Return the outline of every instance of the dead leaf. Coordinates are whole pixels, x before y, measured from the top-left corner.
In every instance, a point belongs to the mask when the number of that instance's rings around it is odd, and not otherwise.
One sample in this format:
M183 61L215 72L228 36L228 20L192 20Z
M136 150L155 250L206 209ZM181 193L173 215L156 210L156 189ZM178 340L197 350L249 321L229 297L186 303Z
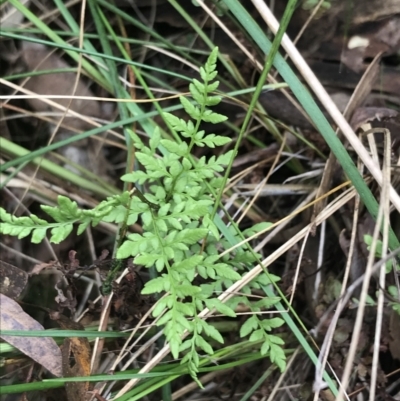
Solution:
M3 29L6 28L18 28L24 19L24 15L14 7L10 4L4 3L0 15L0 25ZM20 0L20 5L23 6L28 7L30 2L29 0Z
M391 312L390 319L390 329L389 327L390 335L391 339L389 343L389 348L393 358L400 360L400 316L397 312L392 310Z
M12 265L0 260L0 293L1 293L13 299L18 298L26 286L28 278L28 274L24 271Z
M97 392L93 392L94 397L99 401L108 401L98 393Z
M282 92L278 91L265 91L260 94L259 99L260 103L268 114L274 118L278 119L284 123L287 124L311 130L315 128L313 126L309 121L287 98Z
M44 367L57 377L62 377L61 352L55 341L50 337L22 337L3 335L1 333L1 338L6 341ZM38 330L44 330L43 326L23 311L19 304L7 296L0 294L0 301L1 305L0 314L0 326L2 330L23 330L27 331Z
M372 24L367 24L358 28L349 38L347 44L342 51L340 59L347 67L356 72L362 72L366 67L365 60L374 56L379 53L384 53L388 55L396 53L400 45L400 17L392 17L382 21L378 21Z
M119 326L122 330L132 326L134 321L139 321L142 317L149 309L154 302L152 297L142 295L141 291L144 285L140 275L135 269L135 267L132 263L132 260L127 260L129 273L123 277L120 283L114 281L112 285L114 294L112 302L114 311L119 321Z
M42 270L47 269L52 269L57 268L59 267L59 263L55 261L52 261L48 263L42 263L36 264L30 272L30 276L40 274Z
M398 0L368 0L367 2L364 0L354 0L352 5L352 9L351 16L353 25L357 25L362 24L368 22L374 22L400 13L400 4ZM340 2L344 5L343 16L344 19L348 18L348 10L346 2Z
M94 99L73 98L72 102L69 96L86 97L94 98L94 94L83 79L79 79L75 89L75 83L77 76L75 72L56 73L37 75L32 77L23 84L25 88L39 95L51 95L64 96L64 99L52 99L57 103L73 111L90 118L108 118L107 114L98 101ZM61 154L69 160L105 178L108 167L108 163L101 151L101 143L93 138L89 138L75 142L60 149ZM28 71L58 70L72 67L52 50L40 44L24 41L22 45L22 61ZM74 116L66 116L56 138L57 141L69 138L77 132L88 130L94 128L90 123ZM50 106L39 98L27 99L32 109L38 112L61 112L58 108ZM67 167L78 173L79 170Z
M63 274L63 278L56 283L55 288L58 294L55 299L61 308L68 308L71 312L71 314L74 314L77 303L76 293L77 293L76 283L77 279L74 277L75 273L80 266L79 261L76 257L77 252L73 250L69 250L69 262L64 264L57 267L59 271Z
M384 118L389 118L396 117L399 113L395 110L383 107L359 107L354 113L350 122L353 129L356 131L363 125L369 122L376 120L380 121Z
M62 351L62 368L64 377L73 377L90 376L90 368L91 350L89 342L86 337L71 337L64 340ZM65 385L68 401L83 401L88 398L89 382L67 382ZM51 312L50 317L58 323L62 329L79 330L84 330L84 327L79 323L73 321L58 312ZM73 361L71 363L71 356L73 357Z
M344 318L340 318L338 322L337 326L335 330L333 339L335 343L335 345L339 345L345 343L348 339L353 328L352 321L349 319Z
M308 63L323 85L328 87L332 86L338 89L343 88L354 89L362 77L362 73L356 73L343 64L339 69L338 64L323 60L310 59ZM397 67L382 65L379 68L379 80L374 84L373 89L374 90L391 94L397 96L400 90L400 75Z
M25 88L40 95L84 96L93 97L93 93L82 80L79 80L75 93L73 93L76 76L75 72L63 72L59 73L39 75L30 78L24 85ZM25 41L27 42L22 42L22 59L25 64L28 71L57 70L71 67L67 63L51 50L40 44ZM101 117L102 113L99 103L95 100L79 99L75 99L70 103L70 99L54 99L55 102L65 107L70 105L70 109L81 114L91 117ZM60 110L52 107L46 103L39 99L29 99L28 102L33 109L37 111L45 112L50 110L54 112L60 112ZM86 122L75 117L66 118L65 123L69 126L81 130L94 128Z

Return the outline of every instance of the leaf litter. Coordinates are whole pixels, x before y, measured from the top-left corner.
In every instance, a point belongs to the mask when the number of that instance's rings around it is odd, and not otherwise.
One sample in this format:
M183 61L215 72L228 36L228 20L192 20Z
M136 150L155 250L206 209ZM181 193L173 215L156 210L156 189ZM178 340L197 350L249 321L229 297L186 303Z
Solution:
M1 334L1 338L6 341L44 367L56 377L62 377L61 354L60 349L52 337L29 337L5 335ZM24 312L17 302L3 294L0 294L1 312L0 317L1 330L13 330L28 331L37 330L41 331L45 329L43 326Z
M347 16L344 2L331 2L331 8L320 12L298 44L324 85L348 98L361 78L373 57L380 51L384 51L383 60L379 62L378 75L382 78L372 84L366 96L357 106L350 117L355 130L368 122L379 128L391 127L393 156L393 179L397 176L399 140L398 117L400 82L396 52L399 45L396 28L399 10L397 1L367 2L355 1L347 42L343 43L343 29ZM303 254L297 249L290 258L278 260L271 268L273 273L280 274L283 270L288 280L283 282L282 287L285 293L294 293L293 306L311 331L322 317L326 323L318 333L317 342L322 342L332 315L332 306L337 303L352 231L351 221L354 204L349 202L333 220L327 230L322 263L319 254L320 231L306 246ZM311 141L328 156L328 150L312 126L280 92L267 92L259 99L273 119L290 126L281 130L291 141L291 157L299 159L307 174L325 162L298 140L291 131ZM241 185L257 184L265 177L271 165L267 158L276 156L279 147L270 132L273 128L263 125L254 128L254 136L244 141L231 175L241 174ZM388 376L399 368L400 330L398 314L390 308L385 308L381 345L381 363L379 368L377 400L389 400L400 395L398 390L387 390L396 381ZM148 307L148 300L139 296L142 284L136 273L131 267L124 279L114 286L116 297L113 302L114 313L121 325L133 326ZM372 373L371 347L374 337L375 306L371 304L367 308L355 363L352 390L364 396L368 395L368 382ZM242 223L244 228L253 221L278 221L291 213L302 194L290 193L260 197ZM237 399L258 376L258 372L269 369L265 360L210 380L219 390L205 391L209 398L224 396ZM350 344L357 305L357 296L342 313L337 325L329 357L329 361L337 374L341 375ZM312 368L304 369L304 359L297 357L284 380L292 399L301 393L303 398L311 397L313 374ZM358 232L350 268L350 284L363 274L368 253L363 236L371 233L370 219L363 209L357 227ZM67 283L61 281L57 292L60 308L72 313L82 293L81 282L75 276L74 263L70 258L69 271L62 272ZM24 87L40 94L69 95L76 77L75 73L63 73L51 76L45 83L31 78ZM156 1L159 13L154 16L155 29L166 30L172 38L178 33L177 29L188 29L189 25L181 19L169 4ZM249 86L253 81L254 69L242 63L233 50L231 42L207 20L204 29L217 37L223 54L232 56ZM23 56L29 71L33 71L38 65L33 63L36 55L53 63L48 68L65 68L71 66L46 47L28 47ZM294 235L292 229L299 230L310 221L310 214L305 212L295 218L288 228L266 245L262 252L266 256ZM70 109L90 117L103 117L98 103L94 100L83 106L74 101ZM271 177L271 183L280 184L296 175L285 162ZM173 63L157 53L151 53L146 62L182 71L184 67ZM265 381L253 395L255 400L270 396L274 390L275 377ZM64 124L79 131L89 129L89 125L78 119L67 117ZM231 112L230 120L239 125L242 120L242 109L224 104ZM37 112L60 111L41 103L28 102L32 110ZM99 309L92 303L86 316L88 324L98 319ZM330 188L342 181L342 171L336 165L330 181ZM80 80L76 95L94 95L87 87L87 80ZM293 25L293 29L309 16L309 12L301 7ZM242 207L242 200L249 196L238 193L238 199L232 199L231 206L235 212ZM145 19L152 15L147 3L138 2L139 10ZM192 16L200 21L204 18L199 9L190 4ZM83 150L83 154L92 148L89 140L74 145ZM104 229L94 232L97 243L104 241ZM89 373L85 362L71 374ZM400 226L398 215L393 210L391 218L398 231ZM184 43L190 39L179 30L177 42ZM274 399L285 401L284 390L278 389ZM379 134L374 134L378 149L382 148L383 137ZM377 282L372 283L369 294L373 301L377 288ZM319 184L318 174L306 180L314 186ZM125 1L119 1L119 7L134 13ZM97 169L84 154L85 165L93 170ZM300 276L297 284L293 280L298 264L300 268ZM60 135L73 136L73 130L62 129ZM80 157L66 152L65 156L80 162ZM321 392L321 399L332 400L331 394ZM228 336L234 345L237 339L232 331ZM87 255L87 250L71 245L82 254ZM266 145L263 150L253 144L259 141ZM88 388L86 383L78 397L83 397ZM69 343L68 359L75 355ZM391 284L396 285L396 276L390 276ZM99 165L105 165L105 159L99 158ZM182 380L176 388L183 387L186 381ZM158 72L159 78L169 80ZM65 252L61 260L68 260ZM282 5L277 4L277 14ZM58 99L58 104L67 105ZM248 174L242 173L248 167ZM38 69L45 70L44 64ZM44 275L46 268L39 274Z

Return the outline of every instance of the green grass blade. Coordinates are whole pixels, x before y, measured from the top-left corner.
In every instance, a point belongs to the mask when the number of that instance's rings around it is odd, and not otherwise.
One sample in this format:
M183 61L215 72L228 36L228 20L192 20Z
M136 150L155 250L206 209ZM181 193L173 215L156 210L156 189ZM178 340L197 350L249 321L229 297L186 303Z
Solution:
M95 180L88 180L63 167L45 159L41 159L39 156L43 155L44 151L38 156L24 148L4 138L0 138L1 144L2 152L10 154L17 158L8 163L4 163L0 168L2 173L12 166L25 163L28 161L38 165L45 171L51 172L54 175L83 189L86 189L96 194L103 196L108 196L111 194L115 194L119 192L117 189L101 181L101 179ZM93 174L92 179L96 178Z

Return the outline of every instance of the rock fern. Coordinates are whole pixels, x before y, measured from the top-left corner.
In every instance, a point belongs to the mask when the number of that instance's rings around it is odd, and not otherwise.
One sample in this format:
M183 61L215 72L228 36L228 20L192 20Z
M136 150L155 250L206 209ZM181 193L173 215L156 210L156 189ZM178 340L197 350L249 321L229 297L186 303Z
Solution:
M283 341L279 336L269 334L271 330L283 325L281 318L261 319L257 312L274 305L279 299L264 298L255 303L246 296L255 288L270 284L270 278L278 281L278 277L262 275L243 289L243 295L231 298L227 303L222 303L217 296L240 278L245 264L255 262L254 254L241 248L220 258L220 250L231 246L220 235L211 215L215 199L213 194L221 190L222 180L215 173L221 173L232 158L232 150L219 156L203 157L196 161L191 155L194 147L212 148L228 144L231 139L213 134L206 134L200 127L201 122L218 123L225 121L226 117L209 109L221 101L220 97L214 95L219 83L216 79L217 49L214 49L200 73L201 80L194 79L190 85L190 91L193 101L181 96L180 101L190 119L185 120L168 113L163 114L168 126L179 134L181 140L162 139L158 129L146 145L133 133L137 159L143 168L123 176L122 180L139 185L145 185L148 191L144 197L127 192L107 199L91 210L80 210L76 203L65 197L59 196L57 207L41 206L54 221L50 223L35 216L17 218L7 213L4 209L0 209L1 232L22 238L32 234L32 242L39 243L51 229L51 242L59 243L69 235L74 224L78 224L78 234L82 233L89 224L95 225L102 221L118 223L124 223L128 226L140 221L143 228L143 234L133 233L128 235L117 251L117 258L133 258L136 265L156 268L158 277L149 281L143 289L143 294L165 293L155 307L153 315L159 318L157 324L164 327L164 333L175 359L182 355L182 363L187 364L193 377L197 375L201 354L212 355L211 339L222 344L224 340L218 329L197 315L205 308L217 311L224 316L235 318L235 307L240 303L247 305L254 314L241 326L240 337L250 336L250 340L259 343L262 354L267 354L282 370L285 365L285 355L281 347ZM262 227L254 227L244 235L251 235ZM231 226L231 234L237 237L237 228ZM164 155L160 157L158 151L161 147Z

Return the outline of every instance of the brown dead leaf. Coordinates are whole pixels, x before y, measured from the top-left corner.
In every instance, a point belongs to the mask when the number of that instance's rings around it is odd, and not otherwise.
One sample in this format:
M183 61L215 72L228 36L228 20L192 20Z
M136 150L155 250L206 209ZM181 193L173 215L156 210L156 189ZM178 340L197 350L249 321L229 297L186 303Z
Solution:
M55 261L52 261L48 263L42 263L36 264L30 272L30 276L40 274L42 270L49 269L57 268L59 267L59 263Z
M392 310L391 312L390 319L390 329L389 327L390 335L391 339L389 343L389 348L393 358L400 360L400 315L396 312Z
M82 80L79 81L75 92L73 93L76 76L75 72L63 72L59 73L39 75L30 78L24 85L25 88L40 95L85 96L94 97L93 93ZM31 42L22 42L22 59L25 64L28 71L57 70L71 67L51 50L42 45ZM95 100L79 99L75 99L70 103L70 99L54 99L55 102L65 107L70 105L70 109L81 114L91 117L101 117L102 113L99 103ZM59 110L50 106L39 99L29 99L28 102L34 110L44 112L48 111L59 112ZM67 118L65 122L68 126L81 130L93 128L88 123L75 117L71 118Z
M73 377L90 376L90 368L91 350L89 342L86 337L72 337L64 340L62 351L62 368L64 377ZM68 401L83 401L88 398L89 382L69 382L65 384ZM62 329L79 330L84 330L84 327L80 324L69 319L63 315L57 312L51 312L50 317L58 323ZM73 359L71 363L71 355Z
M149 309L154 302L153 298L141 294L141 291L144 285L140 275L135 269L135 267L132 263L132 260L127 260L129 273L123 277L120 283L113 282L113 292L114 294L112 303L115 314L119 321L119 327L124 329L132 326L134 322L140 320L142 317Z
M333 401L335 400L335 396L332 394L331 390L327 389L325 390L321 390L321 400L324 401Z
M99 401L108 401L98 393L97 392L93 392L94 397Z
M75 309L77 304L77 300L76 296L77 292L76 283L77 280L74 276L78 268L80 268L80 263L76 256L77 252L73 250L69 250L69 262L58 266L58 270L60 270L63 275L63 279L59 280L54 287L58 294L55 299L61 308L68 308L71 312L71 314L75 313Z
M383 107L359 107L354 113L350 123L353 129L356 131L363 125L369 122L376 120L380 121L384 118L395 118L399 113L395 110Z
M53 339L49 337L24 337L10 336L1 334L1 338L6 341L44 367L57 377L61 377L62 373L61 358L61 353L59 348ZM0 326L2 330L23 330L27 331L38 330L44 330L43 326L23 311L19 304L7 296L0 294L0 301L1 305L0 314Z
M339 345L345 343L349 338L353 328L352 320L344 318L339 318L337 328L335 329L334 338L335 345Z
M91 118L105 118L109 117L98 101L94 99L73 98L72 102L70 96L94 98L94 94L83 80L79 79L75 88L77 74L73 71L38 75L32 77L25 81L23 87L39 95L49 95L66 96L61 99L53 99L54 102L82 115ZM105 178L109 165L101 150L102 143L91 137L74 143L60 149L61 154L69 160ZM56 70L70 68L68 64L52 50L40 44L26 41L22 43L21 57L26 69L30 71ZM77 132L88 130L94 127L88 122L74 116L67 116L63 120L63 125L57 134L56 141L69 138ZM58 108L51 106L39 98L27 99L31 108L38 112L61 112Z
M400 2L397 0L354 0L352 6L351 19L352 17L352 24L355 25L363 24L367 22L373 22L378 21L385 18L393 16L400 13ZM346 2L341 2L344 6L343 18L346 18L346 13L348 19L348 10Z
M309 121L292 103L282 92L278 91L265 91L260 94L259 99L260 103L266 111L270 116L279 120L286 124L295 126L300 127L306 129L313 129L313 125Z
M0 293L1 293L13 299L18 298L26 286L28 278L28 274L24 271L12 265L0 260Z
M368 24L357 29L349 38L347 44L343 50L340 58L342 63L355 72L362 72L366 67L365 60L374 56L379 53L392 54L396 52L400 46L400 17L392 17L383 21L378 21L373 24Z

